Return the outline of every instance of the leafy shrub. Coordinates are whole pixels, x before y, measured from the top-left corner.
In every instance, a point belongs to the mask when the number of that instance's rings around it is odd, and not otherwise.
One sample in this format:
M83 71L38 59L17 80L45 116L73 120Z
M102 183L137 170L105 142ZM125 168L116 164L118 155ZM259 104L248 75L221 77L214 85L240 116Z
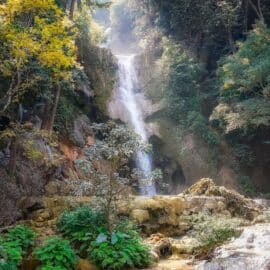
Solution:
M127 222L117 222L112 224L113 231L111 234L106 216L102 213L91 209L90 207L85 206L69 212L64 213L61 217L58 223L58 230L74 244L79 244L81 251L88 249L88 253L91 260L99 267L103 269L108 269L121 270L128 267L141 267L147 265L150 261L149 250L143 243L135 227Z
M27 252L27 248L32 245L35 237L35 232L26 226L18 225L8 231L8 233L2 238L0 238L0 270L10 270L17 269L17 265L19 265L22 259L22 256Z
M36 237L36 233L30 228L25 226L19 225L18 225L13 228L9 230L6 236L6 240L9 242L17 242L22 249L24 253L28 247L32 245L33 245L34 238Z
M63 132L66 131L66 132L70 130L71 129L74 118L79 113L76 113L75 109L71 102L65 97L61 97L58 105L56 117L54 125L57 131Z
M73 211L67 212L62 215L59 220L57 226L60 232L72 242L70 243L78 243L80 246L80 250L84 250L90 246L91 242L95 240L99 233L102 228L106 224L106 220L103 214L99 212L93 211L90 207L84 206Z
M74 268L76 261L76 256L70 245L69 241L63 239L59 237L54 237L46 240L43 246L40 247L35 249L33 253L36 258L41 262L41 270L57 269L61 270L66 269L74 269Z
M221 96L227 100L249 98L257 95L268 99L270 94L269 89L270 75L269 77L270 59L270 29L264 24L258 23L250 33L245 41L239 44L239 50L233 55L227 56L223 61L222 66L218 69L218 74L221 84Z
M96 263L96 265L102 269L106 269L121 270L126 268L137 267L142 267L147 266L150 262L150 258L149 251L148 247L143 244L140 237L134 229L128 228L126 232L119 231L115 231L111 234L107 232L99 234L96 240L92 242L91 246L89 249L89 256L92 261Z
M22 249L18 244L18 243L14 241L12 242L7 242L5 239L1 238L0 239L0 260L1 264L0 265L0 269L4 269L3 270L9 267L12 269L13 266L15 266L15 269L22 259Z

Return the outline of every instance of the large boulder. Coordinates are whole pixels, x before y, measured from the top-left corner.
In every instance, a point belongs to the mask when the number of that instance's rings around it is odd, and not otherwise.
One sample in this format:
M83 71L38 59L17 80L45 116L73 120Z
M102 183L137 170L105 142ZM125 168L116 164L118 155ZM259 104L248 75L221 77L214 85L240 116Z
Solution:
M252 220L261 213L262 207L254 201L246 198L235 191L226 189L225 187L215 185L214 180L207 178L203 178L188 189L183 193L186 195L197 196L220 197L224 198L224 201L226 205L226 209L234 216L236 216L251 220Z

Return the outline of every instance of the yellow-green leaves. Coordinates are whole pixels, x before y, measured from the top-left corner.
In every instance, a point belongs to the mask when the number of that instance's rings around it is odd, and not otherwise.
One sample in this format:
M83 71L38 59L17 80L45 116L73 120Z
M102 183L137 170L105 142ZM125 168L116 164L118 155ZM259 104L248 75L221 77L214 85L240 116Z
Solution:
M9 61L9 64L1 65L0 69L4 75L10 76L13 70L21 70L27 64L30 59L36 59L43 66L47 68L52 72L52 76L57 80L66 76L65 72L72 68L76 63L75 29L73 25L57 6L53 0L9 0L6 4L0 5L0 16L5 25L0 30L2 38L6 46L8 54L5 61Z
M4 17L6 22L12 23L12 22L16 21L16 17L21 14L26 14L35 13L41 15L45 15L49 13L47 12L51 12L58 16L61 15L61 11L56 5L54 0L8 0L6 4L4 4L0 5L0 15Z
M47 21L36 16L35 20L37 27L37 33L39 37L38 43L40 44L41 50L37 57L40 63L45 66L51 69L56 77L63 77L63 71L67 70L76 65L76 54L75 37L75 33L74 29L70 28L69 21L68 23L67 18L51 23L47 23Z
M270 30L264 24L257 24L249 34L244 42L238 43L238 51L234 54L226 57L218 71L218 76L221 83L221 93L223 97L234 98L259 96L269 99L269 86L270 78L269 74L270 64Z
M14 102L18 102L18 98L30 91L37 89L37 78L43 76L50 85L49 87L54 88L62 81L71 81L71 70L77 65L75 40L77 32L74 25L56 4L54 0L7 0L4 4L0 5L0 75L7 78L8 86L4 95L3 100L4 107L2 111L5 111L10 104ZM31 88L30 85L35 85L35 88Z

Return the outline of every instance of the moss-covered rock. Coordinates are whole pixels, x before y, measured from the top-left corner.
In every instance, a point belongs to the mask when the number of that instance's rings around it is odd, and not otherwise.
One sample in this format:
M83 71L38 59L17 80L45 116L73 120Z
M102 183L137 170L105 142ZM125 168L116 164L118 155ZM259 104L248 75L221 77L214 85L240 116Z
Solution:
M221 186L217 186L212 179L204 178L199 181L184 192L184 194L195 196L214 196L214 197L218 196L224 198L227 210L234 216L242 217L247 219L252 220L262 212L262 207L256 203L252 200L246 198L235 191L226 189L226 188Z

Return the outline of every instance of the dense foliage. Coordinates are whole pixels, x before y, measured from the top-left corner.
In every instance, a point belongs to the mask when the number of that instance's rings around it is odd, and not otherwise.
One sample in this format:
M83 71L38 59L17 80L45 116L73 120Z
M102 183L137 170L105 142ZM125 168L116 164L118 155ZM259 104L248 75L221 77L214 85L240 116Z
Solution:
M269 85L270 79L269 75L270 65L270 30L263 24L257 24L249 34L245 42L238 43L239 49L235 54L225 58L224 62L219 71L219 77L222 83L221 90L222 96L228 99L238 98L261 97L269 99Z
M23 256L27 254L29 247L33 245L33 242L36 235L33 230L25 226L18 225L9 230L6 234L0 237L0 270L6 270L8 269L13 270L17 269L17 266L21 263Z
M104 214L94 211L88 206L84 206L84 207L76 209L73 211L65 212L60 218L57 225L58 229L64 236L70 240L70 242L78 246L80 250L86 250L90 246L91 242L95 240L106 222Z
M164 54L163 52L164 65L169 68L166 86L165 99L167 99L168 107L168 115L170 119L176 121L182 131L190 132L194 132L198 134L208 143L212 145L215 145L219 143L219 139L207 126L207 117L203 115L201 103L203 99L202 86L203 76L205 76L206 72L202 64L200 64L181 46L172 42L164 45Z
M66 238L70 239L79 250L82 251L88 250L89 257L96 265L102 269L122 270L127 268L147 266L150 262L149 248L144 245L135 227L127 222L120 221L119 219L115 220L113 224L107 221L107 217L103 213L86 206L65 213L61 216L58 225L59 230Z
M111 235L109 232L101 233L95 241L94 241L89 249L89 255L90 259L94 261L100 268L105 269L119 270L127 268L139 267L140 268L146 266L150 263L149 251L147 247L141 243L142 241L135 231L126 229L122 231L113 231Z
M2 110L6 110L11 103L20 101L23 94L29 91L33 91L33 85L43 81L45 78L41 72L45 73L49 80L46 86L50 83L52 90L63 80L70 80L70 70L76 65L76 50L74 42L74 31L71 25L62 12L53 1L49 1L45 2L41 1L8 1L2 5L0 14L2 23L0 31L2 55L1 74L10 83L2 98L3 106ZM40 67L34 69L35 65Z
M75 269L76 260L76 256L69 243L67 240L64 240L58 237L53 237L55 238L50 238L46 240L45 241L43 245L43 246L36 248L33 253L36 258L41 262L41 266L40 269L43 270L53 270Z

